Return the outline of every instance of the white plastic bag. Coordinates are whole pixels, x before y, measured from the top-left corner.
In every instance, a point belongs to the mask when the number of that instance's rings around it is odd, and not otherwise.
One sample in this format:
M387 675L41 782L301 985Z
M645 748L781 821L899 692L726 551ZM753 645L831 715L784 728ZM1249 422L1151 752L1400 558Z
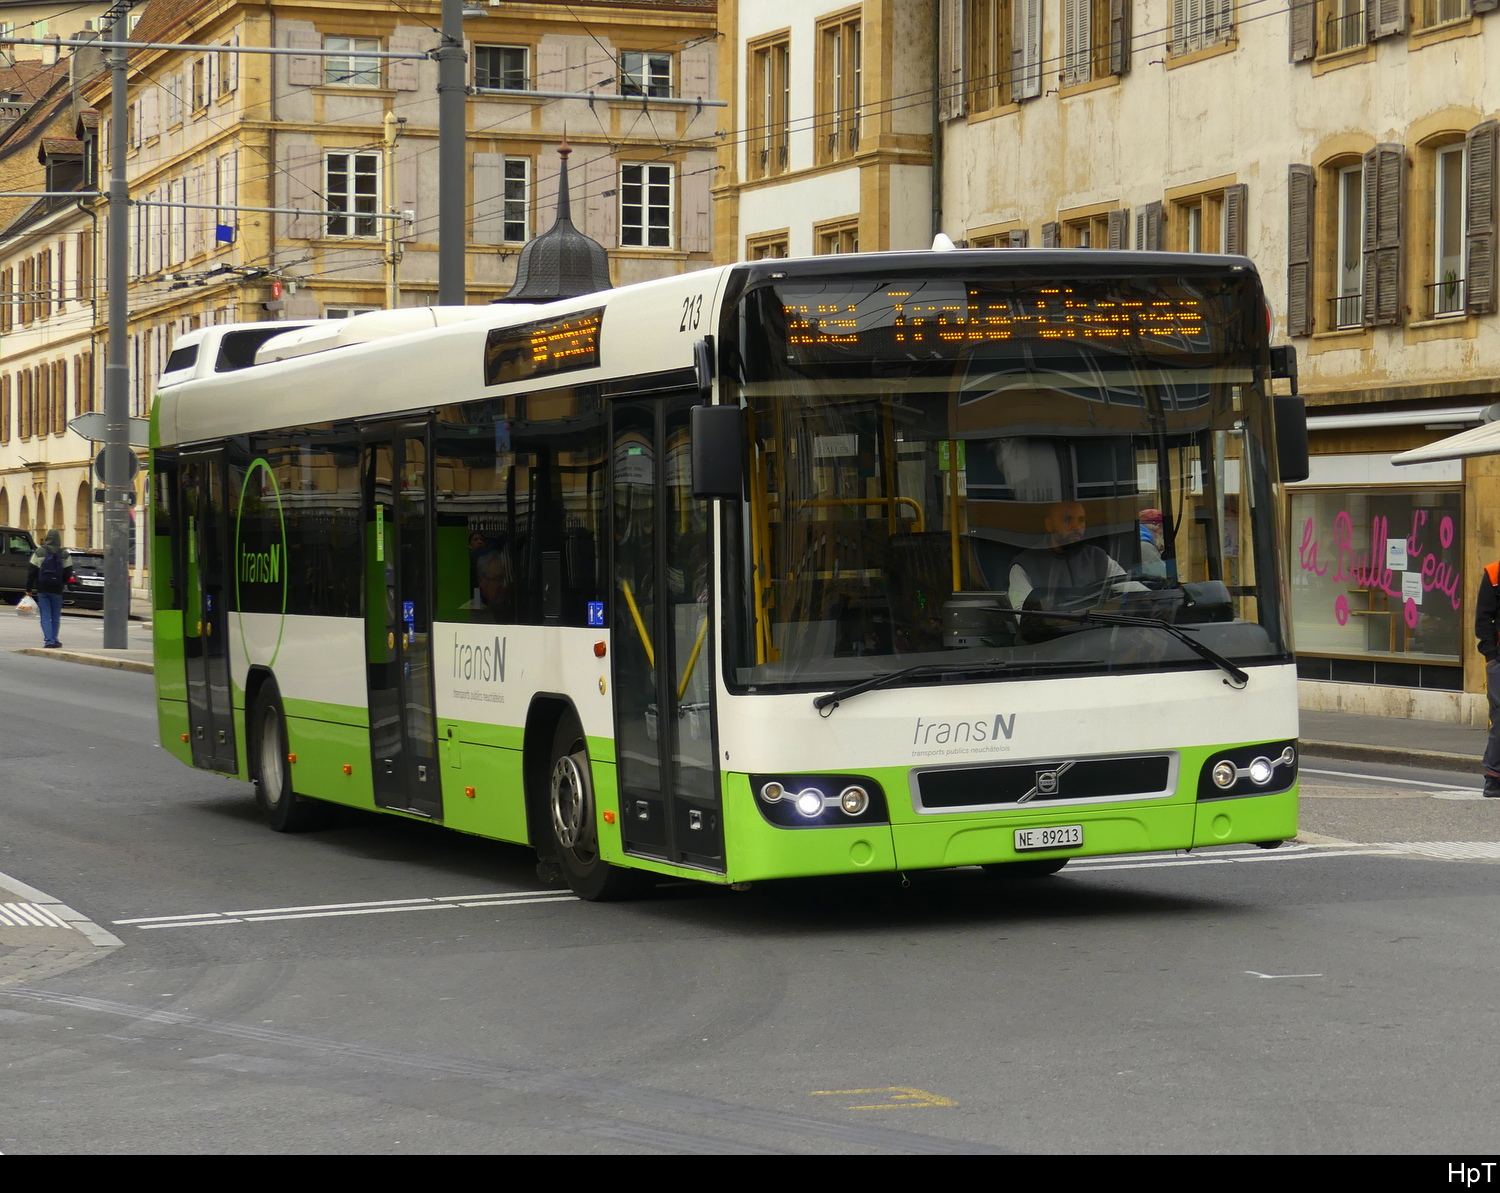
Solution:
M29 595L24 595L18 603L17 608L18 615L28 617L34 617L38 615L38 607L33 597Z

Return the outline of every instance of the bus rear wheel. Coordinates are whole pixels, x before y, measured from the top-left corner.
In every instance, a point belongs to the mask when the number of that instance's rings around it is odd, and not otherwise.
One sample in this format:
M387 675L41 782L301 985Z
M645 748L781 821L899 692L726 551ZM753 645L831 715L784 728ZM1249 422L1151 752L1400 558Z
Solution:
M293 790L284 714L279 694L273 684L268 684L256 699L250 722L253 755L256 765L254 780L258 802L271 829L278 832L301 832L320 827L325 821L325 807L316 801L299 798Z
M1061 871L1067 864L1070 858L1038 860L982 865L985 874L993 878L1012 879L1026 879L1046 877Z
M612 865L599 856L596 808L586 741L575 715L569 714L562 719L555 732L548 775L547 818L559 867L570 888L582 899L593 901L614 901L640 897L650 892L655 883L649 874Z

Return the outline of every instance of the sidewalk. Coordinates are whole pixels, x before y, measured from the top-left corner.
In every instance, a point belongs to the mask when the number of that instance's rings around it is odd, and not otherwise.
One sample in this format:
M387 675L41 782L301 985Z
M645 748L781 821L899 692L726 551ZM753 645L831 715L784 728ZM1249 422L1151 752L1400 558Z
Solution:
M105 649L103 645L103 616L95 612L73 613L64 610L59 635L64 644L62 649L43 649L38 618L20 616L14 606L0 604L0 649L62 661L148 673L153 671L150 623L133 620L128 623L128 649Z

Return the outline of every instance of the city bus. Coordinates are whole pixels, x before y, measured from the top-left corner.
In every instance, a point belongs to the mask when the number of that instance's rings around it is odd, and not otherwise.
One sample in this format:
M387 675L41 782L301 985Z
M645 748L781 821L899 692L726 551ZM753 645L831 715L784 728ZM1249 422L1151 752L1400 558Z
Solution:
M980 866L997 877L1050 875L1077 857L1283 841L1297 832L1297 700L1277 514L1281 479L1297 479L1296 409L1273 396L1269 311L1254 264L1242 257L1062 250L955 250L744 262L553 303L380 312L269 337L248 366L159 388L151 420L155 671L161 743L188 765L249 781L273 830L312 829L338 804L534 847L542 871L588 900L635 896L666 878L732 885L785 878Z

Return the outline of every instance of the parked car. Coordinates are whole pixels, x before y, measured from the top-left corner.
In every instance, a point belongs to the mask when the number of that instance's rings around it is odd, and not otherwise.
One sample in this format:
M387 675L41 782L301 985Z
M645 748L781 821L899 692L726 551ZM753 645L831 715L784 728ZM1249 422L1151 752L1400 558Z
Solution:
M24 529L0 526L0 598L14 604L25 594L30 558L36 548L32 535Z
M83 550L69 550L73 571L73 578L64 595L64 606L69 607L102 610L104 589L104 557L102 552Z

